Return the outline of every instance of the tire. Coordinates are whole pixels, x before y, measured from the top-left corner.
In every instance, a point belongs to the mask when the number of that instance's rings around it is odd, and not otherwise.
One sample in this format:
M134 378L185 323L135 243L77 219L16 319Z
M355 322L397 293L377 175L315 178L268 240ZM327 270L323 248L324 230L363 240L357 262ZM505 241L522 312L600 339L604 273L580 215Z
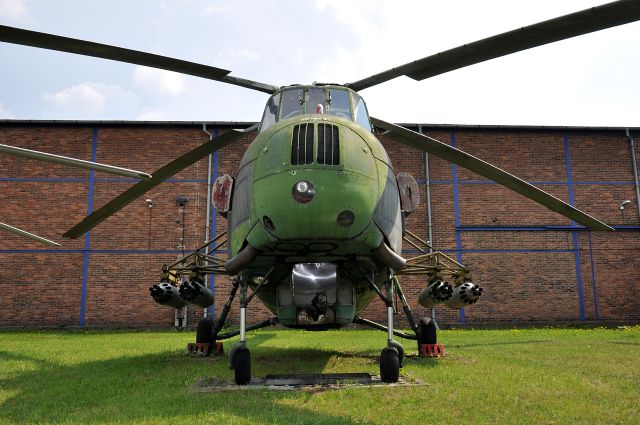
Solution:
M215 321L210 318L202 318L198 323L196 330L196 343L214 343L215 341L213 337L213 331L215 327Z
M234 371L235 383L238 385L247 385L251 380L251 368L250 353L248 349L243 347L239 347L235 352L233 357L234 367Z
M236 351L243 346L241 343L234 343L229 350L228 354L229 360L229 368L234 370L235 366L235 359L234 361Z
M417 335L418 341L418 345L425 344L437 344L437 330L435 322L429 318L423 318L418 325Z
M405 354L404 349L404 347L398 342L394 340L388 343L390 348L391 347L392 347L396 349L398 353L399 361L399 367L402 368L403 366L403 362Z
M382 382L389 383L394 383L398 381L399 375L399 356L398 351L394 348L388 347L382 350L380 358L380 374Z

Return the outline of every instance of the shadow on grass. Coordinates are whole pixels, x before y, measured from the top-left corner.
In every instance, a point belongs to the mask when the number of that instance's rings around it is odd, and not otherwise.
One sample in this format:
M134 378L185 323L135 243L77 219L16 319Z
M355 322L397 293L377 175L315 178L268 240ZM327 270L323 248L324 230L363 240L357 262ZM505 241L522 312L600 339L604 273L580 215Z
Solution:
M550 343L555 341L547 339L539 339L537 340L532 340L510 341L497 341L499 342L492 341L488 341L484 343L455 343L447 344L447 347L456 348L482 347L487 347L499 345L528 345L533 344Z
M640 342L621 341L611 341L610 343L614 344L623 345L627 345L640 346Z
M43 422L98 423L126 421L148 421L165 423L192 422L194 417L205 418L207 422L240 418L250 421L286 424L303 422L324 423L353 423L351 419L337 414L313 410L307 403L308 395L273 391L239 390L212 394L194 392L191 387L203 378L214 377L233 380L233 371L229 370L226 356L211 358L189 358L181 351L173 351L64 365L12 352L0 351L0 364L8 365L12 362L21 361L30 362L34 369L23 371L18 370L7 378L0 380L0 389L8 395L0 407L0 422L5 420L10 423ZM258 376L263 367L274 373L280 371L314 373L321 373L332 356L361 357L358 353L341 353L316 349L260 348L273 334L260 334L247 339L252 351L254 375Z

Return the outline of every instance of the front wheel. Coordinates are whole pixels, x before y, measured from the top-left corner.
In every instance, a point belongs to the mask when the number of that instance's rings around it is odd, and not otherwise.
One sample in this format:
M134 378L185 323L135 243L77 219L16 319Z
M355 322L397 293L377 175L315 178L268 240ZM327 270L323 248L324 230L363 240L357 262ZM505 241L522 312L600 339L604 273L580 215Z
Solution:
M399 362L399 367L402 368L403 366L403 360L405 355L404 348L400 343L394 340L393 340L389 342L389 347L393 347L394 349L395 347L398 352Z
M397 349L393 347L388 347L382 350L380 358L380 374L382 382L389 383L394 383L398 381L399 377L399 371L400 367L399 356Z
M236 349L236 350L233 356L233 360L235 383L238 385L246 385L250 382L251 378L251 368L250 351L244 347Z

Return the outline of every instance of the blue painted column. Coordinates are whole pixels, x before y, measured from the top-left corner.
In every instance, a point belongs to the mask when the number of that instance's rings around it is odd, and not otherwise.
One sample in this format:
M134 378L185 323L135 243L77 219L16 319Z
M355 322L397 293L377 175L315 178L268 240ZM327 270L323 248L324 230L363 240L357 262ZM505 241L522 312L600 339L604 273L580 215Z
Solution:
M211 212L210 235L208 236L210 241L216 235L217 231L216 227L217 225L217 210L212 207ZM218 178L219 164L219 154L217 150L213 155L213 170L212 181L214 182ZM209 287L211 291L215 294L215 274L209 274ZM209 308L208 317L214 318L215 310L215 304L212 304ZM212 133L214 138L219 136L220 130L214 127ZM212 252L211 255L215 255L215 252ZM211 199L213 200L213 195Z
M593 253L592 240L590 231L588 231L589 253L590 259L592 288L593 296L594 310L594 314L595 320L599 320L597 301L597 292L596 277L594 261Z
M81 298L80 311L79 326L82 327L85 325L85 321L86 299L89 270L90 248L90 232L85 233L85 239L83 253L83 268L82 281ZM91 215L92 211L93 198L95 181L95 174L94 170L89 170L89 182L87 206L87 215ZM91 161L95 162L97 154L98 128L93 128Z
M459 198L458 186L457 165L452 163L453 192L454 200L455 233L456 243L456 258L459 263L463 263L462 256L462 247L460 227L460 221ZM455 131L453 129L450 134L450 143L452 147L456 147ZM459 322L464 323L465 321L465 312L464 308L459 309L460 315Z
M578 297L579 301L580 320L585 321L585 312L583 291L581 267L578 232L575 221L571 221L571 225L574 229L572 232L572 236L574 251L576 273ZM565 131L564 138L564 150L566 171L570 205L574 207L574 196L569 149L569 140L568 133Z

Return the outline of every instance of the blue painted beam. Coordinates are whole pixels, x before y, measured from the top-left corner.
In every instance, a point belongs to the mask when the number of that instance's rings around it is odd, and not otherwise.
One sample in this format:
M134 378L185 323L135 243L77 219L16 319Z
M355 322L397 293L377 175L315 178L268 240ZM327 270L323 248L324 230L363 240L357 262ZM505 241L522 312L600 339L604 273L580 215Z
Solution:
M217 210L211 207L211 214L210 233L208 237L210 240L214 238L217 232ZM218 178L219 172L219 161L218 150L213 155L213 170L212 183ZM215 294L215 274L209 274L209 288L211 292ZM215 303L209 307L208 313L209 317L215 317ZM218 137L220 133L220 129L214 126L212 133L214 138ZM215 252L211 252L212 256L224 250L216 250Z
M589 252L590 261L591 269L591 276L593 297L594 307L594 316L595 320L599 320L597 301L597 289L595 267L594 262L592 241L591 232L588 232Z
M585 312L581 264L580 258L578 234L577 230L573 230L572 237L574 252L578 295L580 320L585 321ZM569 194L569 202L571 206L575 206L574 199L574 195L569 146L569 137L567 132L565 132L563 142L564 146L565 166L566 167L567 183ZM572 221L571 227L575 227L576 225L575 221Z
M457 164L452 164L453 190L454 202L455 231L456 247L456 253L457 261L462 264L463 263L462 256L462 251L461 232L457 229L461 226L460 223L459 195L458 186ZM450 137L450 143L452 147L456 148L456 139L454 130L451 130ZM465 311L463 307L459 311L459 319L460 323L465 323Z
M85 235L83 262L82 282L81 291L80 309L79 326L82 327L85 325L85 318L86 304L89 269L90 252L91 236L89 231ZM95 176L94 170L90 170L89 175L89 181L87 207L87 216L92 213L93 196L94 192ZM91 161L95 162L97 157L98 127L93 128Z
M635 182L631 181L573 181L572 185L635 185ZM468 180L458 179L458 185L496 185L499 183L489 180ZM566 185L568 181L528 181L529 184L536 185ZM435 184L449 185L453 184L453 180L434 180L430 180L430 183ZM426 179L415 179L419 185L423 185L426 183Z

